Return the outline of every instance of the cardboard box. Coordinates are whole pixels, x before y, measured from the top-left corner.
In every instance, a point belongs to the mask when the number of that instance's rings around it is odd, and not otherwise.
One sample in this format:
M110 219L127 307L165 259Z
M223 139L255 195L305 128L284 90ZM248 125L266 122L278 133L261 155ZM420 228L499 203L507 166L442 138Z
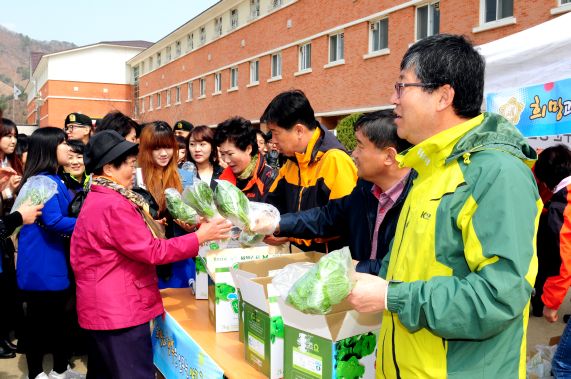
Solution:
M382 313L359 313L351 309L346 301L333 307L332 313L325 315L313 315L305 314L288 305L280 297L278 301L284 324L284 378L289 379L342 378L375 378L375 363L377 352L378 333L380 329Z
M302 262L316 262L324 255L317 253L298 253L285 256L279 256L260 261L254 261L237 264L231 271L235 281L240 290L244 308L243 335L245 347L245 358L248 363L270 378L274 379L283 377L284 335L283 322L277 300L279 295L271 284L271 277L272 273L291 263Z
M201 257L205 264L206 270L208 274L208 289L209 317L215 327L216 332L229 332L238 331L239 323L239 299L233 277L230 272L230 268L236 263L254 260L262 260L273 256L289 254L289 243L281 246L269 246L267 245L249 248L230 248L218 250L212 250L208 251ZM198 294L202 289L199 284L196 289Z
M191 286L191 290L192 290L194 294L196 299L203 300L208 299L208 273L206 269L206 263L202 257L199 256L195 258L196 276L194 281Z

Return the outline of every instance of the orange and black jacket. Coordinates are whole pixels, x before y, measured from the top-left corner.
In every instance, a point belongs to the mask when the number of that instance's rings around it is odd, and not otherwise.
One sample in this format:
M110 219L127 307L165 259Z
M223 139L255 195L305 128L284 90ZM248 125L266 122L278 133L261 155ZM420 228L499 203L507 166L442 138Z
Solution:
M277 207L281 214L296 212L326 205L331 200L341 198L351 193L356 184L357 178L357 170L351 158L333 134L320 125L315 131L304 153L296 153L294 157L290 157L282 167L270 190L267 202ZM335 238L328 240L308 240L291 238L291 241L302 250L311 251L329 252L346 245L345 241Z
M559 309L571 284L571 184L554 193L545 207L546 211L541 216L538 229L537 242L537 249L539 265L538 282L545 278L541 299L546 306L552 309Z
M257 162L252 177L242 180L237 178L228 166L220 175L219 179L227 181L235 185L243 192L250 201L265 202L270 187L274 181L277 173L275 169L266 164L262 156L258 154Z

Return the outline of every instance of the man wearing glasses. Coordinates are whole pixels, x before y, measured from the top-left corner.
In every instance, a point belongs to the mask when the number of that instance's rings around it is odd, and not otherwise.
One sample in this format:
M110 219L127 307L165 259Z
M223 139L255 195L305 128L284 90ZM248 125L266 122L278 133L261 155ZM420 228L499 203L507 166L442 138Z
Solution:
M92 125L92 120L89 116L79 113L71 113L66 117L64 125L64 130L69 138L67 139L79 140L86 144L88 143L91 135Z
M357 282L350 296L354 308L361 312L384 311L378 346L377 378L526 378L526 334L530 297L537 271L535 238L541 202L530 166L537 156L521 135L509 122L499 115L479 112L483 97L485 61L463 36L437 35L422 40L411 46L402 59L400 77L390 101L395 105L397 134L415 146L398 156L401 165L415 170L418 174L402 209L390 253L383 263L379 277L357 273Z

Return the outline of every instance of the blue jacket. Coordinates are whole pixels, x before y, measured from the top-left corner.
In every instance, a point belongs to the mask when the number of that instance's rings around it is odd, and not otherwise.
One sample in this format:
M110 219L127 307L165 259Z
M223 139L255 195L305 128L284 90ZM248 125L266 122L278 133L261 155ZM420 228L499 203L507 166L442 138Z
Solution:
M23 226L20 232L17 265L17 277L18 287L23 290L34 291L56 291L63 290L69 287L68 268L66 261L66 244L75 226L76 218L68 217L68 205L72 199L63 181L56 175L43 174L57 183L57 194L47 201L42 210L42 214L34 224Z
M314 208L300 212L281 215L279 236L284 236L302 238L311 238L335 236L340 235L343 244L349 246L353 260L358 260L357 271L377 275L380 269L382 260L389 250L403 203L410 189L412 182L417 174L412 170L407 179L402 193L393 206L387 213L379 229L377 248L377 255L375 260L370 259L375 224L377 215L378 201L371 192L374 183L359 179L355 188L349 195L338 199L330 200L325 206Z

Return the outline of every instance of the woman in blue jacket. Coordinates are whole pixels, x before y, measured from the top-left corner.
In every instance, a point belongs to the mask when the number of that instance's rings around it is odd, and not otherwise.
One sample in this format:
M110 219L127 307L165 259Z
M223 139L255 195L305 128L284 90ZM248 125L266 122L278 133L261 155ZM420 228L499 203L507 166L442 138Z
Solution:
M65 253L65 246L74 228L76 219L68 216L68 206L72 198L64 183L57 175L58 168L67 164L70 152L65 133L59 128L47 127L36 130L30 137L28 158L22 181L22 186L31 176L42 175L54 181L57 185L57 194L45 203L42 214L34 224L24 226L20 231L17 267L17 279L26 307L22 334L18 344L20 349L25 353L29 372L29 378L46 378L42 365L43 355L47 353L53 353L54 367L49 378L64 378L68 363L66 329L66 302L68 301L70 285Z

